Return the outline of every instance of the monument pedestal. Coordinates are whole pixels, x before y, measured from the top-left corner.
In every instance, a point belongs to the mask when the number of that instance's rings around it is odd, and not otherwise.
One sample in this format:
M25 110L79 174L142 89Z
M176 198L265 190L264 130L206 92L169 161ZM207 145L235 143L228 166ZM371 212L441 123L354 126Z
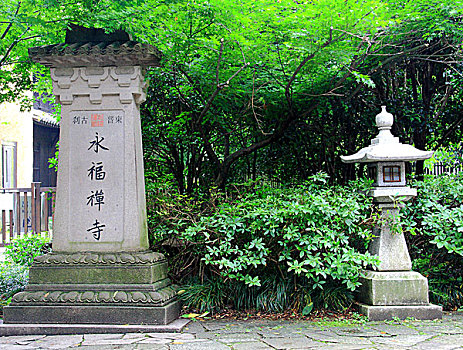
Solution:
M51 253L37 258L30 270L30 283L25 291L16 294L9 306L4 309L4 323L64 323L129 324L167 324L179 317L180 305L176 298L176 291L167 277L167 263L161 253L148 252L102 253L83 253L57 254Z
M411 271L365 271L365 277L360 278L361 286L358 291L357 300L358 311L372 321L390 320L395 317L402 319L409 317L425 320L438 319L442 318L442 307L434 305L429 303L428 292L428 283L426 278L417 272Z

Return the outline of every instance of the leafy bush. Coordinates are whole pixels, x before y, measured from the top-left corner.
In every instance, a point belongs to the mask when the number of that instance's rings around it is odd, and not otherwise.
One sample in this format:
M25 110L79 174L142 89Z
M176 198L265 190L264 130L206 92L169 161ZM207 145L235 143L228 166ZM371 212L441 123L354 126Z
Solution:
M20 265L27 266L31 266L33 261L34 257L45 254L51 250L49 238L46 238L39 235L33 235L22 238L18 238L13 240L10 244L6 246L5 253L7 260L15 264Z
M324 300L337 299L332 308L343 308L352 301L352 293L359 284L361 270L378 262L365 250L372 237L372 227L374 220L370 198L364 195L364 183L355 183L350 187L328 186L326 174L318 174L301 186L276 188L254 183L235 187L235 193L231 196L217 194L209 201L195 201L182 197L171 200L163 193L150 210L150 232L155 248L171 255L170 260L174 279L188 281L183 297L188 304L200 311L223 308L227 305L240 310L251 308L267 311L280 311L289 308L301 311L314 300L316 306L324 306ZM326 294L321 298L316 298L322 291Z
M463 176L453 175L442 175L440 176L428 176L422 181L417 181L412 184L418 188L418 196L405 207L401 219L404 230L410 232L408 236L411 256L413 261L413 268L429 278L430 300L443 306L447 309L457 309L463 305Z
M342 309L351 303L361 269L377 261L364 251L372 237L372 227L377 219L369 198L362 194L367 185L361 182L345 186L328 186L325 175L317 175L301 186L276 188L254 183L235 187L235 193L226 195L214 194L209 201L196 201L185 197L169 196L168 191L163 193L156 205L152 204L150 232L157 250L162 250L169 255L174 280L185 284L182 297L187 305L200 311L212 311L231 306L238 310L252 309L277 312L288 309L303 311L312 303L317 308ZM405 204L398 227L404 230L415 270L428 277L431 301L441 305L446 309L456 309L463 306L463 176L426 177L424 181L414 181L411 185L418 188L418 196Z
M200 254L204 263L217 273L226 278L239 280L250 286L261 286L261 276L274 274L304 276L313 288L322 288L326 281L331 279L340 281L353 291L359 284L360 271L369 265L376 263L376 259L367 252L361 252L354 246L360 239L364 248L372 238L371 225L366 224L371 218L371 200L361 193L344 187L326 186L326 175L319 174L300 187L289 189L260 188L253 194L245 196L234 202L221 204L213 214L203 216L180 233L182 239Z
M28 273L29 269L25 266L21 265L9 264L0 264L0 300L6 301L16 293L24 289L28 282Z
M51 250L49 238L45 238L38 235L26 236L28 237L14 239L5 249L6 262L0 265L0 304L4 305L8 304L8 299L10 298L16 293L24 289L28 283L29 268L32 264L34 257L47 253Z

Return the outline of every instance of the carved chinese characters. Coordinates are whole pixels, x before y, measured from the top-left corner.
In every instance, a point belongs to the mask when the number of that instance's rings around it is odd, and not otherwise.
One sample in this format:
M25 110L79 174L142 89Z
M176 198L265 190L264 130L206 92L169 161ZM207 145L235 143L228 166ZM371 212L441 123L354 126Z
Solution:
M123 205L124 181L124 114L122 110L101 110L99 111L71 111L69 122L71 143L69 160L73 171L70 172L70 189L69 193L74 197L69 199L75 204L69 212L72 236L72 242L119 242L124 238L121 230L124 211Z

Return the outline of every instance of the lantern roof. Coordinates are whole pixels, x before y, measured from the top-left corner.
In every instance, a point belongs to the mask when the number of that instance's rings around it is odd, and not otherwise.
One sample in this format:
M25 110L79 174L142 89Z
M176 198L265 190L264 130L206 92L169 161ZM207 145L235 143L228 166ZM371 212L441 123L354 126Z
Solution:
M368 162L403 161L414 161L427 159L433 156L433 151L424 151L417 149L411 145L401 143L398 137L394 137L390 131L393 124L393 115L386 111L386 106L382 106L382 111L376 117L376 126L378 127L379 131L378 135L371 140L371 144L368 146L363 148L353 155L345 156L341 156L342 161L345 163Z

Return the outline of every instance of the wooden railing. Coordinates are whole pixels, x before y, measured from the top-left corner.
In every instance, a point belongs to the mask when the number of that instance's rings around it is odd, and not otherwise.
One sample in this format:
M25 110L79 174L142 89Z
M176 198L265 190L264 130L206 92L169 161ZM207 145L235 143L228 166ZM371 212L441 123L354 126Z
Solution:
M11 194L13 198L13 209L7 210L2 210L1 217L1 228L0 247L8 244L13 239L19 237L37 233L50 232L51 228L49 222L50 216L53 223L54 208L56 187L41 187L39 182L33 182L30 188L0 188L0 196L3 194Z
M463 171L462 165L449 165L444 163L439 162L435 163L434 162L432 169L426 168L425 169L425 174L435 175L452 174L458 174Z

